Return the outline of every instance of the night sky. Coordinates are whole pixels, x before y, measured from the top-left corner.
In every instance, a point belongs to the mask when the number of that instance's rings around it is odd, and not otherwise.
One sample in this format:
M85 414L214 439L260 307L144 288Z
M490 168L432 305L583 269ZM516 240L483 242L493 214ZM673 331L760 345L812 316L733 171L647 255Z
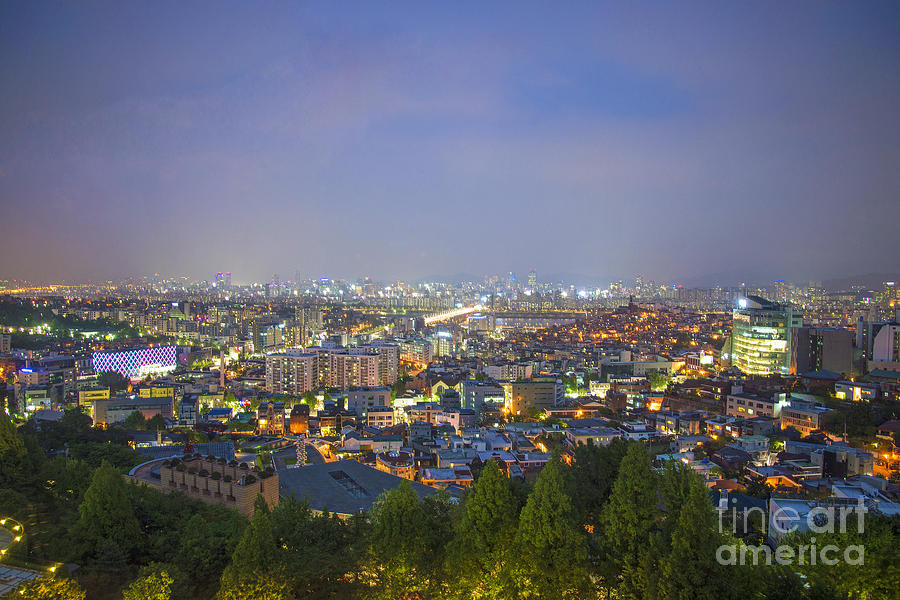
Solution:
M406 279L529 270L607 280L637 274L664 281L809 280L898 269L900 255L900 2L629 3L606 9L596 3L410 2L76 2L8 1L0 3L0 200L3 218L0 276L39 279L102 278L159 273L209 279L215 271L232 271L236 281L318 276Z

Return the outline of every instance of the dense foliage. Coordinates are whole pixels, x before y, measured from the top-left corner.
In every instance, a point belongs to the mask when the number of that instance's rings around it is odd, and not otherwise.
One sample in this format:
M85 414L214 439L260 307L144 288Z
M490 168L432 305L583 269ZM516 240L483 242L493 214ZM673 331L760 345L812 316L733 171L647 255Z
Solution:
M515 599L620 598L666 600L696 598L822 599L892 598L900 587L899 520L869 517L863 534L821 534L817 543L860 544L866 546L866 564L746 566L721 564L716 555L721 546L743 544L721 531L705 485L691 470L679 464L655 470L646 447L639 443L618 441L607 447L577 447L573 466L555 455L531 488L508 479L494 460L482 465L475 487L458 500L443 492L422 499L408 482L382 496L369 514L347 519L315 512L303 501L288 497L271 511L260 498L250 523L228 509L204 505L177 494L163 495L121 478L122 466L92 455L92 462L71 457L46 458L45 450L59 446L61 435L72 436L72 444L117 447L113 438L102 442L78 415L70 415L54 429L38 432L0 419L0 510L26 524L27 549L13 553L12 560L74 562L81 565L72 578L46 578L24 587L24 597L92 598L201 599L452 598Z

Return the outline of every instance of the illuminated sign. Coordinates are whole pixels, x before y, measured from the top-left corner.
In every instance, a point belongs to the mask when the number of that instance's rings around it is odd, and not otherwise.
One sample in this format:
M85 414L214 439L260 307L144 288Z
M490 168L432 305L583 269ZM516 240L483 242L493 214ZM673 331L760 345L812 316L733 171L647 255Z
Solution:
M92 364L94 371L98 373L112 371L116 372L127 378L132 378L142 376L152 372L161 373L174 370L177 363L176 346L159 346L154 347L109 351L94 352L92 356Z

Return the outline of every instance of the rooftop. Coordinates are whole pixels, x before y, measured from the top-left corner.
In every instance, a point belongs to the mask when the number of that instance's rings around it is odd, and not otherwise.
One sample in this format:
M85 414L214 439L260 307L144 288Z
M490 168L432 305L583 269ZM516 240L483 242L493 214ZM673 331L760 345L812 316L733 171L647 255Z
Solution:
M369 510L381 494L397 487L405 480L352 460L344 460L325 464L307 465L301 468L282 470L279 474L279 490L282 497L293 495L298 498L306 498L313 510L326 510L347 515ZM435 494L437 490L418 483L410 483L420 498Z

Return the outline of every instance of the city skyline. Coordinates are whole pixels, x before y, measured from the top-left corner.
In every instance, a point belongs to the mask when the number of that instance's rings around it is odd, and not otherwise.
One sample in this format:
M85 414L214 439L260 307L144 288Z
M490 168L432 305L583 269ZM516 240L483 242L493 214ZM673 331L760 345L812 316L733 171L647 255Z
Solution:
M25 283L32 285L69 286L140 285L156 282L181 282L191 286L224 284L242 288L278 286L296 288L301 284L328 282L349 284L366 282L388 286L400 283L410 286L421 286L430 284L454 286L463 284L484 285L492 284L499 288L511 283L518 289L527 290L532 288L530 276L534 275L538 289L547 291L560 287L576 286L580 290L609 289L623 284L627 287L643 284L669 288L700 289L720 288L724 289L771 290L782 282L800 291L808 287L834 291L855 289L876 291L900 281L900 272L858 274L846 277L832 277L827 279L800 278L795 280L770 278L731 280L708 277L682 281L677 279L652 280L639 273L630 274L617 279L594 277L582 274L562 273L544 274L531 270L527 272L508 272L480 274L460 273L443 277L425 277L406 280L398 277L376 278L366 275L335 277L325 273L316 275L296 274L292 277L282 277L277 273L258 279L245 279L238 273L233 279L230 272L211 272L206 276L193 277L183 274L159 273L133 274L127 277L99 278L70 278L44 280L15 277L0 277L0 293L10 293L10 284Z
M363 2L209 0L140 2L0 1L0 240L0 597L27 600L519 599L796 600L895 597L900 587L900 323L900 1L751 2Z
M895 34L900 8L889 3L853 7L837 4L612 8L573 4L564 12L536 5L436 7L265 6L123 6L7 3L0 10L3 81L12 92L0 98L0 193L9 219L0 277L105 279L158 271L206 278L211 261L251 280L266 281L272 273L321 275L412 280L494 272L572 273L614 281L638 272L655 281L809 279L891 271L898 257L892 224L899 216L897 159L900 37Z

